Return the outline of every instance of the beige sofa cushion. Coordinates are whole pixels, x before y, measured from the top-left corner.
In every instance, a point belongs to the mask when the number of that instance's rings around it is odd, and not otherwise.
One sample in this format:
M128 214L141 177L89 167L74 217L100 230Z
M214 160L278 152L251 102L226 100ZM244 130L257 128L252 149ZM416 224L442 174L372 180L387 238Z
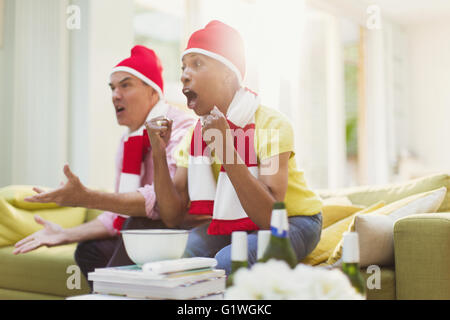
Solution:
M437 189L441 187L446 187L447 191L446 195L438 211L439 212L450 212L450 173L441 173L423 177L405 182L386 185L374 186L363 186L333 190L323 189L316 192L324 199L335 197L348 197L352 203L358 205L369 206L379 201L384 201L388 204L415 194L421 193Z
M432 213L437 211L441 204L447 193L447 189L443 187L435 190L414 195L395 202L371 212L363 214L357 213L354 219L354 224L349 225L348 231L356 231L359 236L360 258L360 266L362 267L374 264L380 266L392 266L394 263L394 252L393 233L394 223L399 219L413 214L424 213ZM337 262L342 255L342 240L326 263L333 264Z
M316 248L301 262L310 265L318 265L322 263L327 261L327 260L340 242L342 238L343 233L349 228L349 225L353 223L354 217L358 214L362 214L370 212L382 207L384 205L383 201L378 203L374 205L347 216L347 217L340 220L323 229L321 234L321 238Z

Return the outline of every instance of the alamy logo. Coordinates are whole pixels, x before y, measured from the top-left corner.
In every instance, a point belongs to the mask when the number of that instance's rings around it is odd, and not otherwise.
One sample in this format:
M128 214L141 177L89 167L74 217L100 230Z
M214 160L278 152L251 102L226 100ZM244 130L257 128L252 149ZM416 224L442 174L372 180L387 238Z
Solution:
M67 279L66 283L66 287L70 290L79 289L81 289L81 271L78 265L69 265L66 270L66 274L71 274Z
M224 139L222 132L217 129L211 128L206 130L203 135L204 141L211 141L208 146L202 152L202 157L190 157L190 164L206 164L211 165L214 160L212 155L217 154L224 154L225 145L234 144L235 148L241 159L251 165L259 165L259 175L273 175L277 173L279 169L279 161L278 157L272 157L270 161L258 163L257 155L254 150L249 149L248 146L253 145L249 141L255 134L261 140L271 142L258 146L258 152L275 155L279 154L280 132L278 129L250 129L246 130L238 129L227 129ZM236 164L236 160L231 152L225 153L224 164ZM202 140L198 139L194 139L194 143L193 150L202 150Z
M66 21L66 25L67 29L72 30L77 30L81 29L81 10L79 6L75 5L71 5L66 8L66 13L68 16Z
M366 22L366 25L369 30L377 30L381 29L381 10L379 6L377 5L372 5L367 8L366 13L369 15Z
M370 265L369 267L368 265L366 272L372 275L367 278L366 284L367 288L367 289L371 290L376 289L381 289L381 270L379 266L377 265Z

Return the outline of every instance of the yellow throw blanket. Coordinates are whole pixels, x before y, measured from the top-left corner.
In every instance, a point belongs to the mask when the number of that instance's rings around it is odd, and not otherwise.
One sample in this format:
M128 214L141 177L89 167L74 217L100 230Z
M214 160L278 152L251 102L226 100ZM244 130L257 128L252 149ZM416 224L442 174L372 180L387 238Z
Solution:
M80 208L61 207L53 203L33 203L24 201L24 198L35 194L31 186L17 185L0 188L0 247L13 245L18 241L31 234L43 228L42 226L35 222L34 215L38 214L44 219L60 225L64 228L74 227L83 223L86 217L86 208ZM41 188L47 191L48 188Z

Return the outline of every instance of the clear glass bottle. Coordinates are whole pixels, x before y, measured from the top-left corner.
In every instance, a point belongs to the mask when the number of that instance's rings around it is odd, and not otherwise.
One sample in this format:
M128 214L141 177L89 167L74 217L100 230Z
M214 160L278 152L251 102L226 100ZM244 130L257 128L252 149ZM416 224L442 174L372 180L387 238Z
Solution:
M359 240L357 232L345 232L343 236L343 243L342 266L342 271L346 274L355 290L359 293L365 297L366 293L366 288L364 279L360 271L359 262L360 264L359 249Z
M247 233L244 231L236 231L232 233L231 254L231 273L228 275L226 285L228 287L233 285L233 281L235 273L241 268L248 268L248 252Z
M270 241L271 234L271 230L259 230L258 232L257 245L257 262L262 262L261 260Z
M269 243L260 262L265 262L271 259L275 259L285 261L291 268L295 268L298 262L288 235L288 229L289 227L287 213L284 202L278 202L273 205L271 220L271 234Z

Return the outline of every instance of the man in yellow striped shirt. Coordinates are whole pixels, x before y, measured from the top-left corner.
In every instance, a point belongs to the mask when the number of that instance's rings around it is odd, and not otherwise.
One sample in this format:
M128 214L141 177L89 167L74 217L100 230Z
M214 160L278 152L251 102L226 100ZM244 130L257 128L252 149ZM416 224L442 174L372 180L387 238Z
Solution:
M296 168L292 127L288 119L277 111L261 105L256 94L241 86L245 72L245 63L242 39L237 31L220 21L213 21L192 35L182 58L182 74L183 92L187 98L188 105L200 118L199 122L182 141L174 154L177 164L177 170L172 181L168 172L164 147L160 135L170 133L170 122L152 120L146 125L153 150L153 158L155 169L154 185L161 219L169 226L175 227L183 220L187 209L192 214L212 216L212 221L191 230L185 255L215 257L218 261L218 267L230 272L230 251L231 231L248 231L249 264L256 262L256 229L269 229L272 207L275 202L285 201L289 219L289 236L299 262L315 248L320 239L322 220L321 213L322 203L318 196L308 188L303 173ZM236 132L243 132L245 136L240 147ZM204 159L213 161L205 165Z

